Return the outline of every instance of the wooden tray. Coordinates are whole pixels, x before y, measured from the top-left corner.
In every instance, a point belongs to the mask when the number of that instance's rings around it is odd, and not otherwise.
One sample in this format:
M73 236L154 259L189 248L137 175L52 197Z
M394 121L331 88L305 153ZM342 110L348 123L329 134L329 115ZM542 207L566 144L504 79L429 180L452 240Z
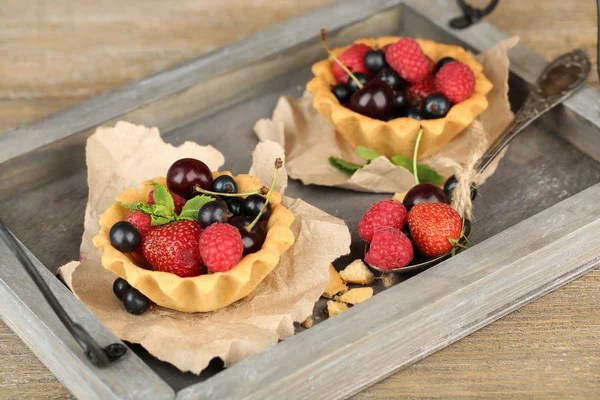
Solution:
M203 375L185 374L149 355L137 344L122 360L103 370L91 365L8 249L0 242L0 314L7 323L78 398L132 398L172 399L213 398L295 398L344 398L446 346L544 294L600 265L600 184L600 117L593 107L600 103L600 95L588 86L535 123L514 141L495 175L485 183L476 205L477 223L472 248L438 266L387 289L376 287L377 296L328 321L320 301L315 309L316 326L224 371L216 361ZM176 68L133 83L46 118L0 135L0 217L39 261L37 266L67 311L103 345L119 340L53 276L58 266L78 258L87 192L84 147L86 137L100 125L113 125L118 119L160 128L166 141L178 145L187 139L215 146L225 154L227 170L246 172L251 164L250 151L257 142L251 128L258 119L270 116L279 95L300 96L310 76L310 64L325 56L318 38L320 28L328 27L331 47L344 45L361 36L410 35L461 45L479 53L507 36L484 21L461 32L449 28L448 21L461 13L452 2L437 2L433 9L428 2L393 0L372 1L348 0L336 5L310 13ZM353 254L337 263L341 267L362 254L363 248L355 233L358 219L371 202L387 197L305 185L293 181L286 194L303 199L346 221L354 235ZM524 101L528 86L548 63L520 45L511 51L510 96L515 109Z

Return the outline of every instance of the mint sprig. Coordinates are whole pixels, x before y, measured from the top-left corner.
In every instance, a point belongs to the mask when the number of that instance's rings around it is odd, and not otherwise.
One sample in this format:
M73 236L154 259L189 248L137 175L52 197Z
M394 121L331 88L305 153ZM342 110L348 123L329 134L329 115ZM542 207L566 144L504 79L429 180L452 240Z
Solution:
M437 185L442 184L442 177L431 167L425 164L417 163L417 174L420 182L424 182L431 183ZM398 154L391 157L390 161L395 165L402 167L408 170L414 174L413 160Z
M443 179L433 168L425 164L417 163L417 174L419 181L440 185ZM351 177L357 170L365 166L344 160L338 157L330 156L329 159L329 163L338 170ZM414 168L413 159L408 158L398 154L391 157L390 160L394 165L404 168L414 174ZM378 152L363 146L358 146L355 151L357 155L366 161L366 165L375 159L381 156Z
M187 201L183 207L181 212L178 216L175 212L175 207L173 198L165 186L155 182L148 184L154 187L153 197L155 204L151 205L147 203L137 201L127 204L117 202L122 206L132 211L139 211L150 216L152 226L164 225L175 221L186 220L197 220L198 214L201 207L207 203L215 200L213 197L202 195L197 196Z
M183 207L181 212L178 218L180 220L197 220L199 211L201 207L210 202L216 200L209 196L204 195L200 195L193 198L187 201Z
M331 156L329 158L329 163L334 167L340 171L350 176L351 176L358 170L364 166L357 164L349 162L337 157Z

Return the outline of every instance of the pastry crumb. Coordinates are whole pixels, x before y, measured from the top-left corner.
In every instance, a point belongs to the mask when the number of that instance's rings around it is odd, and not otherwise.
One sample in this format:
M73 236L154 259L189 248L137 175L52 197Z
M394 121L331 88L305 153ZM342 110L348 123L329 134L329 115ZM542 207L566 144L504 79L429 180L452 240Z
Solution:
M406 194L406 192L402 192L400 193L395 193L392 199L395 201L402 203Z
M336 269L331 264L329 270L330 275L328 284L324 291L322 296L327 298L331 298L339 293L343 293L347 291L347 287L340 276Z
M313 325L313 320L311 316L308 316L305 321L301 324L304 328L308 329L312 327Z
M365 287L363 288L358 288L352 289L342 295L337 297L337 300L346 303L354 305L358 304L372 297L373 295L373 288L369 287Z
M327 303L327 309L329 316L329 318L333 317L347 310L348 310L348 306L344 303L341 303L333 300L329 300Z
M382 277L382 280L384 287L388 288L391 287L394 283L395 279L395 275L390 273L386 274L385 273Z
M340 272L340 276L346 283L350 283L366 285L372 284L374 281L374 275L368 267L363 263L361 259L357 259Z

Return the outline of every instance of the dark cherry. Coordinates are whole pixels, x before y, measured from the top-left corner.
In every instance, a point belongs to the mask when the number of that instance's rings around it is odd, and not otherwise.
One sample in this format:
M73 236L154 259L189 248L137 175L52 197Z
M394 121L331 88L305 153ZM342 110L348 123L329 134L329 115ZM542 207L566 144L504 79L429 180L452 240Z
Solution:
M409 106L410 104L410 99L405 89L399 89L394 93L393 100L393 107L397 110L402 110Z
M245 228L252 223L253 219L251 218L241 216L237 216L230 219L229 224L237 228L240 232L244 248L243 255L245 255L256 252L261 249L266 237L266 233L260 224L256 223L249 233Z
M194 185L199 185L202 189L209 190L212 188L213 179L211 171L206 164L199 160L191 158L185 158L179 160L172 164L167 173L167 188L185 199L189 199L198 195L194 190Z
M332 92L341 104L345 104L346 103L350 100L352 93L348 86L348 85L340 83L332 87Z
M131 288L124 293L122 300L125 308L127 312L131 314L138 315L142 314L147 311L150 306L150 300L144 295L135 288Z
M365 54L364 59L364 63L368 70L372 72L379 72L382 68L389 67L385 57L385 52L382 50L370 50Z
M390 68L382 68L378 73L376 77L381 80L388 84L392 90L398 90L403 88L408 84L397 72Z
M354 93L350 101L350 109L360 114L376 119L384 120L389 115L392 110L393 91L386 83L377 79L369 82L361 89Z
M454 58L450 57L445 57L438 61L438 62L435 67L435 72L433 73L436 73L445 65L453 61L457 61Z
M351 95L355 93L355 92L359 90L359 88L355 80L350 77L348 77L347 84L347 86L350 91ZM369 80L369 76L367 74L358 72L354 73L355 77L359 80L362 85L366 85Z
M201 207L198 213L198 221L200 225L204 228L208 227L214 223L226 223L231 216L232 215L229 211L224 201L212 201L207 203Z
M451 106L450 102L447 97L440 93L434 93L429 96L423 100L422 105L422 114L425 119L436 119L445 117L449 111Z
M237 197L230 197L230 198L226 200L229 210L234 216L243 215L244 205L244 199Z
M411 188L406 194L404 198L403 203L408 212L417 204L425 202L433 202L448 203L447 197L445 195L442 189L441 189L435 185L428 183L421 183Z
M113 286L113 291L116 297L120 300L122 300L125 292L130 289L131 289L131 285L125 280L121 278L118 278L114 281Z
M111 243L112 246L121 252L125 253L129 253L137 250L140 245L142 240L139 231L130 223L126 221L119 221L112 226L109 234Z
M266 199L258 194L254 194L247 197L244 201L244 215L252 219L254 219L259 213L266 201ZM270 215L272 205L268 204L264 212L261 216L259 220L264 221L268 219Z
M410 107L406 109L405 113L405 117L410 118L417 120L423 120L423 116L417 107Z
M212 191L219 193L237 193L238 189L235 180L230 176L226 175L222 175L213 180L212 187Z
M443 188L444 193L450 202L451 200L452 202L452 195L458 183L457 177L453 175L449 178L448 179L444 185L444 190ZM473 187L471 187L471 200L475 200L477 196L478 192L477 188Z

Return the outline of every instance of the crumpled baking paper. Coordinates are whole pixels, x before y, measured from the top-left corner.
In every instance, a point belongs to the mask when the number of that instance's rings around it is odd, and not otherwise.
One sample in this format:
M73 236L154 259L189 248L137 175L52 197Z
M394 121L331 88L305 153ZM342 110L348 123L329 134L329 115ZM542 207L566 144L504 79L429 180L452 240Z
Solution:
M154 306L140 317L128 314L112 292L112 285L117 276L102 267L100 251L93 246L91 239L99 231L98 218L113 202L117 194L155 176L164 176L171 163L180 158L191 157L201 159L213 170L217 170L224 162L222 154L212 147L188 142L179 147L174 147L163 142L157 130L120 122L113 128L100 128L88 140L86 149L88 172L89 196L85 217L80 262L71 262L60 269L63 279L87 307L121 339L134 343L139 343L158 359L171 363L182 371L201 372L214 357L219 357L229 366L270 346L294 334L294 322L301 322L312 314L314 304L319 298L329 280L329 264L338 257L349 252L350 234L344 222L300 200L285 198L284 203L296 216L291 228L296 238L295 244L283 255L277 267L249 296L223 309L208 313L185 313ZM251 171L265 184L270 183L273 172L273 160L283 155L283 150L277 143L267 142L259 145L253 153L254 163ZM287 184L286 174L280 173L277 180L278 190L283 190Z
M271 119L262 119L257 122L254 129L260 140L270 140L279 143L284 147L287 158L287 171L290 177L301 180L304 184L312 184L337 187L366 192L385 193L402 193L408 191L414 184L414 176L404 168L394 166L386 157L379 157L356 172L350 177L334 168L328 162L328 156L335 156L354 163L363 164L364 160L356 155L352 146L336 133L334 128L313 106L313 97L307 91L302 98L280 97ZM501 42L491 49L479 54L476 58L483 66L483 72L495 87L488 95L489 108L478 117L487 133L487 146L489 147L513 118L508 98L509 61L507 51L518 43L518 38L514 37ZM474 135L472 128L467 128L437 153L419 162L433 166L445 180L456 172L452 169L438 164L437 160L450 158L464 165L469 157L471 148L476 147L474 141L481 140L481 135ZM485 170L478 180L479 184L483 183L495 170L504 152Z

